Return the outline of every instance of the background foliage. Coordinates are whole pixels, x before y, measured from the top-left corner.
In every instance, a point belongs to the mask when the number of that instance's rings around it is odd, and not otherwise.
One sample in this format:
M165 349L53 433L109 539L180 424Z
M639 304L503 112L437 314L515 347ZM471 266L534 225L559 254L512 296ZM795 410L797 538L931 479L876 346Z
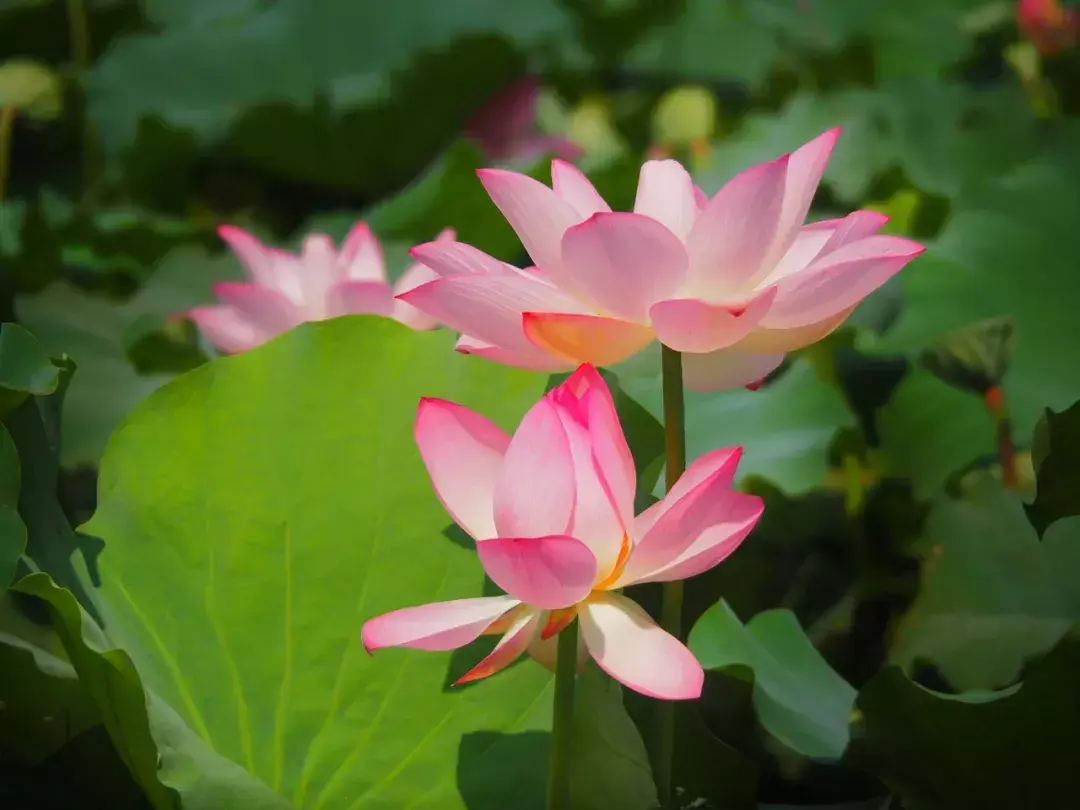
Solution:
M1074 48L1042 59L1016 28L1013 3L990 0L396 0L5 0L0 3L0 104L8 159L0 190L0 803L6 808L494 809L542 807L551 678L531 661L462 690L447 686L484 653L362 655L357 637L364 618L401 605L490 591L430 490L409 429L419 396L448 396L511 426L550 381L453 354L447 333L417 334L367 316L303 326L247 355L212 360L182 313L240 271L213 231L232 222L286 247L312 229L340 237L360 217L383 239L393 275L406 266L405 249L452 226L460 238L511 262L524 253L473 175L489 159L462 134L470 115L498 90L528 73L544 78L538 125L581 146L581 164L616 209L630 207L642 158L661 152L684 158L704 190L837 124L845 129L812 212L817 219L865 206L889 213L891 230L928 243L928 253L862 305L843 330L792 358L760 391L688 396L690 453L745 444L742 486L766 497L767 513L752 537L724 566L688 582L685 624L708 674L703 700L679 707L678 799L684 808L1075 808L1080 800L1075 764L1080 753L1080 472L1080 123L1080 57ZM656 800L642 739L649 708L591 668L583 674L575 734L575 808L645 810ZM648 358L612 379L647 499L660 475L659 383ZM655 609L658 593L645 585L631 595ZM515 167L547 179L545 162Z

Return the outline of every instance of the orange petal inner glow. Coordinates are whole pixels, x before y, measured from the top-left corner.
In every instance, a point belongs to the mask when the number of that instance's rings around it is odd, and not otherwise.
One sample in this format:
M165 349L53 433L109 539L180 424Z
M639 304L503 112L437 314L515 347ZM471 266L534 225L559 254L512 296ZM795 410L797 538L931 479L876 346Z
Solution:
M628 536L624 534L622 543L619 554L614 567L610 574L594 586L594 590L606 590L612 586L618 579L621 575L629 558L632 548L632 544Z
M637 323L587 315L540 313L525 313L523 323L525 335L534 345L574 362L606 366L627 359L650 343L654 338L652 330Z

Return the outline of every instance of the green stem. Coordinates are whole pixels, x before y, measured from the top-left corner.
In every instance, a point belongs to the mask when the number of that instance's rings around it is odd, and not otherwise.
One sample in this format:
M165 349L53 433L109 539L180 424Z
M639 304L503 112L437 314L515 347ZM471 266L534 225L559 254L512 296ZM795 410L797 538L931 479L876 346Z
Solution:
M83 142L83 202L90 200L95 192L97 177L96 173L98 153L96 135L87 115L87 104L85 90L86 75L90 67L91 56L89 23L84 0L67 0L67 14L71 55L75 67L81 107L79 111Z
M686 467L684 391L681 354L663 345L662 350L662 379L666 456L666 485L669 492ZM675 741L675 703L661 700L657 705L657 721L655 742L653 748L653 771L661 804L665 809L672 806L673 790L672 771ZM677 580L663 584L661 615L661 626L672 635L682 639L683 581Z
M13 104L0 107L0 203L4 198L8 169L10 161L10 156L13 126L16 115L16 108Z
M573 725L575 679L577 673L578 643L578 625L576 619L558 634L553 720L552 744L550 753L547 804L547 810L570 810L569 779L569 764L571 756Z

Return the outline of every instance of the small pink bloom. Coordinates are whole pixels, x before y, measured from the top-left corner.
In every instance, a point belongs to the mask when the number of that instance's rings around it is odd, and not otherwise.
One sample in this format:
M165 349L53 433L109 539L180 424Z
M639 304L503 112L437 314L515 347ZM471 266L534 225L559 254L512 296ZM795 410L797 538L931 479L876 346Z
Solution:
M1046 55L1053 55L1075 45L1080 27L1080 16L1075 8L1064 8L1061 0L1020 0L1017 4L1017 18L1018 24L1025 37L1034 43L1040 52Z
M470 119L465 128L465 135L477 143L488 161L531 160L552 153L567 160L577 160L583 151L570 141L542 134L537 127L537 106L541 84L536 76L528 76L495 93Z
M761 499L730 489L742 449L715 450L693 463L666 498L635 517L636 471L609 390L595 368L584 364L565 382L550 392L526 414L512 438L484 417L445 400L423 399L416 418L415 437L438 497L460 527L474 538L480 562L490 579L508 594L404 608L372 619L363 626L362 641L368 652L392 645L439 651L460 647L485 634L503 634L494 651L458 682L467 682L501 671L525 651L546 666L553 666L556 634L576 618L581 628L580 660L590 656L610 675L640 693L664 699L698 698L704 680L701 666L685 646L655 624L642 608L614 591L635 583L684 579L711 569L735 550L752 529L764 510Z
M489 169L479 171L481 182L521 239L535 266L521 271L462 244L449 241L419 245L410 252L439 278L399 297L463 334L458 350L519 367L547 371L567 370L584 361L605 366L628 358L656 339L684 354L686 385L699 390L734 388L756 383L777 367L788 352L821 339L842 324L856 305L925 249L905 238L877 234L888 218L871 211L857 211L842 219L803 224L839 131L834 128L788 155L741 172L710 199L696 187L687 171L674 160L647 161L641 169L634 212L613 212L582 172L560 159L552 163L552 188L517 172Z
M348 314L375 314L393 318L415 329L430 329L436 324L435 319L396 297L439 277L419 262L408 268L393 286L388 284L381 246L367 225L357 222L338 250L327 235L313 234L306 237L299 255L263 245L253 236L234 226L221 226L218 233L239 258L250 280L245 283L219 283L213 288L219 304L194 308L187 313L208 339L226 353L246 351L303 322L322 320ZM433 244L453 243L455 233L450 229L444 230Z

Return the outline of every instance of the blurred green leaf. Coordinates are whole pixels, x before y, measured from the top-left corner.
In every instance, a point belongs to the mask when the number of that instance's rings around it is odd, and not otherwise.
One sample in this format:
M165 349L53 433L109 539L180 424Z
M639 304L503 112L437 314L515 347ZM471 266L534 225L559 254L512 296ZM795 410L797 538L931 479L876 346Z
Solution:
M1050 649L1080 616L1080 517L1056 523L1041 544L1025 516L1021 499L984 473L973 479L963 500L939 499L930 512L925 532L917 548L924 561L921 592L897 628L889 659L909 671L921 660L935 664L952 684L962 690L999 688L1008 685L1017 677L1025 659Z
M968 326L949 334L923 352L920 357L923 365L941 380L955 387L983 396L992 388L1000 384L1011 362L1015 347L1016 324L1010 316L984 320Z
M746 451L739 470L742 477L752 474L767 478L788 492L801 492L819 485L827 468L827 447L836 429L854 424L839 392L819 379L807 362L797 361L779 378L756 391L742 390L710 393L686 392L687 457L691 459L718 447L743 445ZM663 418L660 380L656 378L637 377L627 374L620 377L621 387L662 422Z
M812 758L839 759L847 745L849 717L857 692L829 667L802 630L795 615L787 610L773 610L758 614L744 625L723 599L698 620L690 634L688 645L706 669L720 669L744 665L752 670L754 678L754 699L760 721L770 733L799 753Z
M27 529L18 510L21 480L20 460L14 441L6 427L0 424L0 598L14 578L18 562L26 549Z
M22 327L14 323L4 323L0 329L0 396L0 417L16 407L29 395L45 395L55 391L59 381L59 371L37 339Z
M1080 643L1070 637L1025 671L1023 683L999 693L938 694L911 682L897 667L886 668L861 690L856 704L860 717L853 732L852 759L875 773L904 798L904 807L914 810L1012 810L1023 807L1069 810L1075 806L1075 763L1080 755L1080 693L1076 688L1076 672L1080 670Z
M119 428L102 463L99 508L85 530L106 540L99 593L110 635L130 652L149 688L176 708L200 737L298 805L338 809L424 801L445 808L463 807L454 778L469 779L471 808L501 808L518 793L518 780L544 765L532 747L515 745L521 734L504 734L492 746L465 746L465 737L480 732L539 732L547 729L551 678L531 661L465 689L447 688L482 652L472 648L452 656L391 649L369 658L359 645L362 622L387 610L430 601L480 595L485 578L475 556L439 534L452 523L438 503L413 442L411 428L420 396L441 396L477 409L509 428L543 391L544 378L456 354L448 332L416 333L386 319L349 317L302 326L253 351L213 361L160 389ZM363 371L342 374L360 358Z
M1036 427L1032 455L1039 454L1035 459L1037 479L1037 492L1033 503L1026 507L1028 517L1041 535L1056 521L1067 517L1080 515L1080 401L1061 413L1047 409Z

